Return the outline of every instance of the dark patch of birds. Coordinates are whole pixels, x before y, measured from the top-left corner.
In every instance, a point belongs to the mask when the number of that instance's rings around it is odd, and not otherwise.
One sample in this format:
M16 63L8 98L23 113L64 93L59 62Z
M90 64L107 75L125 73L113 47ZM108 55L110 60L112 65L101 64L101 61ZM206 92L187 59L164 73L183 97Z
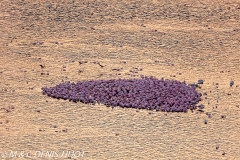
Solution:
M42 87L42 93L54 98L68 100L74 102L78 102L94 104L103 104L107 106L112 106L113 108L117 106L124 108L124 107L129 108L144 109L160 111L173 112L187 112L188 109L192 110L197 109L196 105L201 99L202 94L197 92L195 87L188 85L184 82L180 82L175 80L164 80L163 78L160 80L151 76L152 77L147 77L141 76L141 78L129 79L120 79L100 80L80 81L76 83L72 82L63 82L59 84L54 87Z

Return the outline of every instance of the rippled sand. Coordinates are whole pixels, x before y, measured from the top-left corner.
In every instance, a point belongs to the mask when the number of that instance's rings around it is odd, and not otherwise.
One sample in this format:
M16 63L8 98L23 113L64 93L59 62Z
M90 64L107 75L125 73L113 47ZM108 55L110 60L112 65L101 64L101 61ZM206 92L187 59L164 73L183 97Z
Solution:
M4 151L20 151L31 152L31 159L38 159L33 155L38 151L84 151L84 156L76 159L187 159L240 159L240 143L238 139L240 131L240 38L240 1L195 1L191 0L187 1L129 1L125 0L119 1L59 1L55 0L47 1L40 1L18 0L14 1L2 0L0 4L0 95L0 157ZM73 81L97 79L124 78L135 78L141 75L152 76L159 78L174 79L188 83L196 83L200 78L205 81L197 90L202 93L206 92L201 103L205 105L204 110L185 113L167 113L142 110L138 112L134 109L113 108L100 105L94 106L53 99L41 94L41 86L54 86L62 81ZM234 85L230 87L230 80L234 80ZM67 157L55 157L55 159L67 159ZM136 72L135 68L143 68ZM26 155L21 159L27 159Z

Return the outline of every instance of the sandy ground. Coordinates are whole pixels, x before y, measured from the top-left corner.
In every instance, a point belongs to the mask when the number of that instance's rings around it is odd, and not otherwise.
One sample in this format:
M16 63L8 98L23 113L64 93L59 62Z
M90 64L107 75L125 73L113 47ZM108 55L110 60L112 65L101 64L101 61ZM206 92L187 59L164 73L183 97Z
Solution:
M201 159L205 160L234 159L240 159L240 143L239 139L240 125L240 1L219 1L215 0L193 1L172 1L162 0L130 1L126 0L116 1L86 1L70 0L62 1L18 0L14 1L0 0L0 7L0 102L0 159L92 159L96 160L105 159L113 160L132 159L175 159ZM53 86L63 81L74 81L98 79L123 78L137 78L141 75L151 76L195 83L200 79L204 79L204 84L196 90L202 93L206 92L200 103L205 105L204 112L197 111L184 113L173 113L155 112L144 110L138 112L134 109L113 108L102 105L93 106L85 104L53 99L41 94L41 86ZM60 156L63 151L77 154L72 156ZM135 67L144 69L138 73L129 72ZM17 157L13 158L8 157L11 151L17 151ZM56 154L49 157L44 153L48 151ZM235 84L229 87L230 80L234 80ZM93 63L98 61L103 67ZM19 151L25 152L21 158ZM44 152L41 158L38 152Z

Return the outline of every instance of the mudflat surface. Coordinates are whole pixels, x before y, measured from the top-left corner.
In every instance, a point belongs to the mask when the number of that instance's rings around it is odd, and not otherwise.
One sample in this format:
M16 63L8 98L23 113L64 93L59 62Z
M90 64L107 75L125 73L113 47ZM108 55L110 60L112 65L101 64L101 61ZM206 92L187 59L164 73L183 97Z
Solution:
M240 125L240 1L219 1L215 0L193 1L167 1L163 0L141 1L72 1L68 0L64 1L17 0L13 1L4 0L0 2L0 105L0 159L49 159L45 154L41 157L36 156L36 151L48 152L56 152L60 154L50 159L69 159L69 156L59 156L63 151L84 152L83 157L71 157L73 159L163 159L212 159L240 159L240 143L239 139ZM54 86L63 81L74 81L98 79L125 78L137 78L141 75L152 76L159 78L174 79L188 83L196 83L199 79L203 79L204 83L197 91L208 94L203 96L200 103L205 105L203 112L198 111L183 113L168 113L142 110L138 112L134 109L113 108L102 105L90 105L54 99L41 94L42 86ZM7 156L10 151L24 151L25 155L19 158L11 158ZM130 72L135 68L143 68L137 73ZM232 79L235 83L231 88L229 84ZM93 63L98 61L102 66Z

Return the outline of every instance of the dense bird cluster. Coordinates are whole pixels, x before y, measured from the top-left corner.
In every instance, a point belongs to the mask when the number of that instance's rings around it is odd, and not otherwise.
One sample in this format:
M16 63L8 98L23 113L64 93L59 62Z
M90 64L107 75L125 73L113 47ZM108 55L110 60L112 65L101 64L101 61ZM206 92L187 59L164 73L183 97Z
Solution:
M201 93L197 92L195 87L188 85L184 82L180 82L175 80L169 80L159 79L152 77L143 77L136 79L123 79L99 80L81 81L76 83L72 82L64 82L59 84L54 87L47 88L47 87L42 88L43 94L46 94L51 97L61 99L67 100L75 102L90 103L94 104L99 103L109 106L115 107L117 106L122 107L142 109L146 109L159 111L176 112L186 112L188 108L192 110L197 108L196 104L201 100Z

